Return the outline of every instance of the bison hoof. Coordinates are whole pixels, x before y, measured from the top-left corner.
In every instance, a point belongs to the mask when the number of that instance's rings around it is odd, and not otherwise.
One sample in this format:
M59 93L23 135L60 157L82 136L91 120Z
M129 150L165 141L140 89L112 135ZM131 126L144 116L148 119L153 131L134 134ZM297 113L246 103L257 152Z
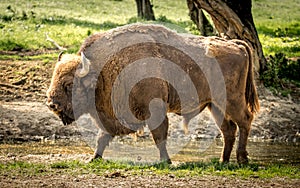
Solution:
M171 159L162 159L161 162L163 163L172 164L172 163Z
M90 160L90 162L94 162L100 159L102 159L102 156L97 154L93 155L95 156Z
M243 158L242 159L238 159L238 163L241 164L248 164L249 162L248 158L244 158L246 159Z
M248 154L246 151L245 152L241 152L237 154L237 160L239 164L248 164L249 161L247 156Z
M222 163L226 164L229 163L229 158L228 160L226 159L221 158L219 161Z
M239 158L238 161L239 164L248 164L249 162L248 158L243 159L245 158Z

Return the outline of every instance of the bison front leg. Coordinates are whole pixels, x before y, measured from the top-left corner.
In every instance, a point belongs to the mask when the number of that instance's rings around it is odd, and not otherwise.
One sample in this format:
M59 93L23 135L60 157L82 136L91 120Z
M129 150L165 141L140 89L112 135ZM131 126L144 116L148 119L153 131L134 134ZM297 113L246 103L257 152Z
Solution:
M171 164L171 161L166 148L166 143L167 139L168 129L169 124L168 119L166 116L163 122L162 122L160 126L152 130L150 125L149 127L150 129L154 140L156 145L159 150L160 154L160 159L161 161L165 161L170 164Z
M97 147L95 151L94 156L92 159L92 161L99 158L102 158L104 150L105 150L106 146L108 146L110 141L113 139L113 136L107 133L101 132L99 132L97 142Z

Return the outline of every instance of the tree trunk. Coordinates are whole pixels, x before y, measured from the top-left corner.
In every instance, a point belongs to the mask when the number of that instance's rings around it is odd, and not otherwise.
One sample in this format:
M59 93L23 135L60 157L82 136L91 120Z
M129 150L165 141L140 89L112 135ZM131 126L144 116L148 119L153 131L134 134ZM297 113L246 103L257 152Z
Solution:
M150 1L151 0L135 0L136 2L137 7L137 11L138 17L143 18L141 19L151 20L155 20L154 12L153 10L153 6Z
M187 4L189 11L189 15L191 19L196 25L199 31L202 36L206 36L213 35L214 31L214 29L213 27L208 20L204 14L201 8L197 8L193 1L194 0L187 0Z
M254 50L254 64L256 71L261 73L265 70L266 64L266 60L263 53L261 44L259 40L258 35L254 23L251 11L252 5L251 0L192 0L198 9L203 9L209 13L212 19L216 29L221 37L232 39L240 39L246 41Z

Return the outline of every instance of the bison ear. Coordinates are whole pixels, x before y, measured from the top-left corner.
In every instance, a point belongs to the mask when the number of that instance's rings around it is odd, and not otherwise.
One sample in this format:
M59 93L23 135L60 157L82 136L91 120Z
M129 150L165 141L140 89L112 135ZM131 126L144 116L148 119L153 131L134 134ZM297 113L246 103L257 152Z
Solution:
M76 73L77 76L80 77L84 77L89 73L90 67L90 63L91 65L89 58L88 60L82 51L81 54L81 63L82 67L81 65L82 68L77 70Z
M61 59L64 52L65 51L61 51L58 56L57 62L58 60L58 63Z

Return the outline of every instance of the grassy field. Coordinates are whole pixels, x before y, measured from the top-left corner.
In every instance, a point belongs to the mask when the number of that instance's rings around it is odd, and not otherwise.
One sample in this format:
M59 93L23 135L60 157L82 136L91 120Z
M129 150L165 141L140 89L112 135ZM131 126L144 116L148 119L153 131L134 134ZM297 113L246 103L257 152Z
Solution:
M298 0L288 0L284 1L278 0L253 0L253 15L254 19L265 54L268 55L281 52L286 54L290 57L300 57L300 16L299 12L300 8L300 4Z
M170 165L166 163L147 164L141 163L118 161L99 160L91 163L85 163L77 160L71 161L64 161L48 163L34 163L21 161L17 161L5 163L0 163L0 176L5 174L8 175L20 175L24 174L29 175L44 175L48 173L54 173L60 171L59 173L74 174L90 174L105 175L105 174L117 171L125 171L128 173L141 173L145 170L160 175L165 175L172 174L178 177L211 175L222 176L236 176L242 178L271 178L282 177L294 179L300 179L300 172L298 168L293 166L274 164L266 165L256 164L240 165L232 163L226 164L218 162L218 159L213 159L209 162L196 162L184 163L177 165Z
M0 147L0 156L19 156L20 158L15 158L14 160L1 158L0 163L0 175L20 175L24 174L31 175L44 175L48 173L55 173L55 171L63 171L64 173L77 174L88 174L93 173L99 175L103 175L117 171L128 171L132 173L140 173L147 170L158 175L165 175L172 174L178 177L211 175L220 176L235 176L241 178L249 178L253 177L262 178L269 178L284 177L292 179L300 179L300 173L299 164L295 163L284 163L252 162L246 165L240 165L236 163L220 163L218 158L204 159L201 161L186 160L189 162L181 162L175 160L175 164L169 164L161 162L145 162L131 161L123 159L119 161L115 160L101 159L88 163L86 157L89 156L91 157L93 153L92 149L84 143L70 143L66 141L57 141L56 143L46 142L41 143L33 142L28 142L21 144L2 144ZM45 160L49 155L53 155L52 160ZM22 157L28 156L27 160L22 159ZM39 158L35 158L32 156L40 156ZM82 157L77 157L79 153ZM60 157L53 157L61 155Z
M38 0L2 0L0 6L0 50L46 50L56 48L48 41L46 41L45 32L61 45L67 48L69 52L76 52L83 40L89 35L100 31L104 31L115 27L136 21L136 9L134 0L104 0L98 1L92 0L88 0L83 3L77 1L65 0L58 1ZM297 0L288 0L284 1L276 0L253 0L253 14L255 22L266 56L280 52L284 53L289 57L300 57L300 42L299 38L300 32L300 18L299 13L300 5ZM194 33L198 33L189 18L185 0L166 1L154 1L154 11L158 22L172 23L185 30Z

